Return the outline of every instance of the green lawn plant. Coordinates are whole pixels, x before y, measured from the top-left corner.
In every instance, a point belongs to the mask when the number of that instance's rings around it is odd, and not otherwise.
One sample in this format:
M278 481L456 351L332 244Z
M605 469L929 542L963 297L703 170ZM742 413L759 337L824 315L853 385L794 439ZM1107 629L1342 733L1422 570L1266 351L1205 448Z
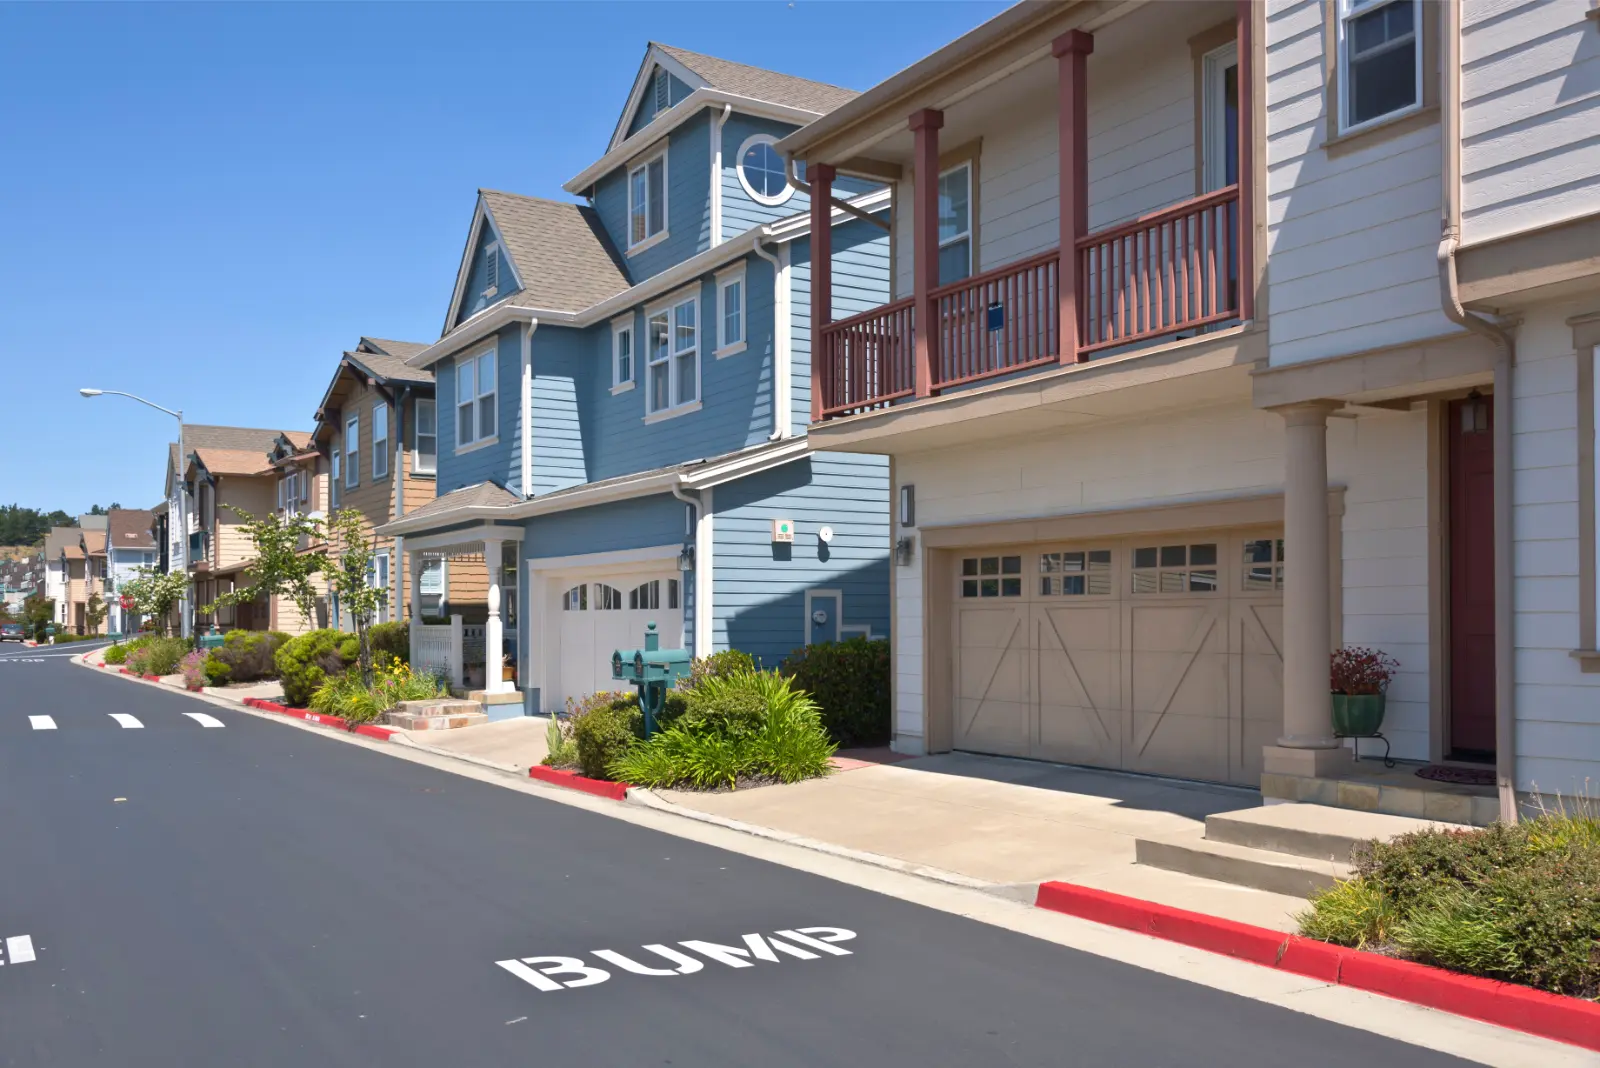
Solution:
M358 658L356 636L329 629L308 632L290 639L275 652L274 661L287 703L294 707L306 707L311 698L329 677L343 675Z
M391 658L389 662L374 667L372 684L363 683L358 671L352 670L325 679L309 700L309 708L320 713L342 717L352 726L372 722L403 702L427 700L448 695L447 685L436 676L424 673L413 673L410 666L397 658Z
M796 687L810 694L819 708L823 724L829 736L841 747L878 746L887 744L891 738L889 642L884 639L857 637L835 642L816 643L794 651L780 664L779 672L792 678Z
M177 673L182 659L190 650L189 643L182 639L173 637L158 637L129 644L134 646L126 656L126 667L134 674L163 676Z
M223 645L211 651L205 660L204 669L208 685L220 686L230 682L246 683L277 677L276 651L291 639L287 633L250 631L235 629L226 633Z

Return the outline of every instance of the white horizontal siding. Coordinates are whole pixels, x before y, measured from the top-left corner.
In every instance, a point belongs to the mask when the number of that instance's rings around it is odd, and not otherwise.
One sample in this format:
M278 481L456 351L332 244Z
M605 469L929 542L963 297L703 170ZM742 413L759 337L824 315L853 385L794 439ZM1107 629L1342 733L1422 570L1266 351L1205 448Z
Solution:
M1462 37L1463 145L1463 239L1470 244L1600 211L1600 38L1585 15L1589 0L1527 0L1493 3L1468 0Z
M1267 14L1266 63L1268 197L1266 217L1269 255L1270 359L1275 364L1337 355L1439 335L1454 329L1439 308L1436 253L1439 235L1441 149L1437 124L1331 156L1324 149L1329 101L1325 92L1323 7L1317 0L1270 0Z

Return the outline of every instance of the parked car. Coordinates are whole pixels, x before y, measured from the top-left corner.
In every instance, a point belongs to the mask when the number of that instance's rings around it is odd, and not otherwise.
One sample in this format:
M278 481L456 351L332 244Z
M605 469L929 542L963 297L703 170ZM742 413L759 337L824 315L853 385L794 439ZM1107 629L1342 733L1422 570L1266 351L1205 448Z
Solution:
M19 622L5 622L0 624L0 642L7 641L15 641L21 643L25 641L25 629L23 624Z

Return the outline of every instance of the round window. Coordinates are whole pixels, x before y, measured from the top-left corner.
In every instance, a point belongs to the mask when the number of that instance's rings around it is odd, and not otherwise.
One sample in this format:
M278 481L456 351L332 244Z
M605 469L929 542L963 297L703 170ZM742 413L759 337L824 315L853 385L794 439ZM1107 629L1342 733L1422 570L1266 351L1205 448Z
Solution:
M738 167L739 178L748 193L759 202L771 205L779 204L789 199L793 191L787 183L783 159L774 147L774 139L764 135L759 135L746 141L740 152Z

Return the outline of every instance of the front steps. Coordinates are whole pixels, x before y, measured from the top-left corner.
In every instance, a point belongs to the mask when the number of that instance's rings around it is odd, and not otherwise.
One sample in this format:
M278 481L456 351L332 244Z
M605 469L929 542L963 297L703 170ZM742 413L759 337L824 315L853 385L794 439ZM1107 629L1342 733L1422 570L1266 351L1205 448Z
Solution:
M1136 841L1136 861L1143 865L1277 893L1304 897L1350 875L1350 859L1355 846L1374 839L1385 839L1442 824L1433 821L1305 804L1282 804L1208 815L1204 829Z

